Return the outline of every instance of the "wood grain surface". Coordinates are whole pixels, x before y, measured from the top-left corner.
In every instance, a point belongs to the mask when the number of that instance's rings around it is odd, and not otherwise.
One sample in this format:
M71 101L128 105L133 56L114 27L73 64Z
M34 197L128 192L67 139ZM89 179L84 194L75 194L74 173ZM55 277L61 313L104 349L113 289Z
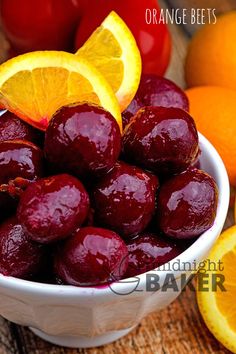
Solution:
M80 353L87 354L96 354L100 353L109 354L132 354L143 353L147 354L151 353L176 354L209 354L213 353L224 354L229 353L211 334L206 327L199 313L196 302L195 294L188 286L175 302L171 304L168 308L150 315L146 318L127 336L111 344L102 347L91 349L67 349L51 345L35 336L28 328L21 327L7 321L0 317L0 354L76 354ZM172 79L182 87L185 87L183 70L184 59L189 38L187 34L181 26L171 25L170 28L173 41L173 53L170 67L166 76ZM210 0L204 2L204 6L214 6L218 4L218 13L236 7L236 0ZM160 1L162 7L169 6L188 6L196 6L201 7L204 1L172 0ZM0 59L4 59L7 46L7 43L0 37L1 44ZM225 227L230 226L233 222L232 210L230 210L228 216Z

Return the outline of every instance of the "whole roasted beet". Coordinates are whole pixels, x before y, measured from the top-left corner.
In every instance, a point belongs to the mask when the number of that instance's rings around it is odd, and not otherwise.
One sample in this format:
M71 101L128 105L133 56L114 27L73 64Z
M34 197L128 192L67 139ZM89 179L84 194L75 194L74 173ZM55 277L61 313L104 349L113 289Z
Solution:
M163 184L162 185L157 200L157 217L159 228L167 235L177 239L186 239L193 238L200 235L212 226L216 215L218 196L218 190L214 179L206 173L197 169L191 169L181 174L173 177Z
M7 111L2 115L0 117L0 141L15 140L25 140L38 144L39 141L41 136L40 132L28 124L26 123L14 114L9 111Z
M153 74L143 74L141 78L139 87L137 92L134 98L126 110L122 114L123 123L124 127L128 124L132 116L141 108L145 106L154 106L171 107L180 108L188 112L189 110L189 103L188 98L183 90L170 80Z
M80 286L89 286L98 285L111 282L115 280L119 280L124 274L127 268L128 260L128 253L127 248L123 240L114 232L106 229L94 227L85 227L78 230L73 237L66 240L63 246L57 251L55 259L55 272L65 283Z
M91 177L96 177L105 173L113 167L119 156L121 147L121 136L120 129L117 122L109 112L98 106L90 104L85 103L74 106L66 106L57 111L52 119L46 132L45 141L45 154L48 161L59 170L64 172L68 172L84 179Z
M158 185L158 181L156 177L136 167L135 167L122 162L116 164L114 168L98 182L95 186L93 195L95 212L95 218L98 223L103 226L112 229L122 236L129 236L143 231L150 221L155 211L155 196Z
M158 267L168 262L172 259L178 256L181 252L180 248L172 241L159 236L153 233L145 232L144 233L137 235L129 240L127 243L128 253L128 267L126 272L125 277L129 277L137 275L149 271Z
M32 241L28 237L23 229L21 224L17 221L16 217L12 217L6 220L3 224L0 225L0 273L7 276L12 276L20 278L28 278L40 271L43 265L45 251L43 246Z
M15 211L17 204L17 198L21 191L28 182L35 180L43 175L43 153L37 146L29 142L21 140L14 140L10 141L6 141L0 142L0 221L11 215L11 213Z
M178 108L152 107L145 107L139 110L128 126L125 127L123 138L123 153L126 159L158 174L165 175L175 174L184 171L196 158L199 151L197 130L193 119L188 113Z
M28 186L21 196L17 211L18 218L24 229L32 240L42 243L48 243L68 237L84 222L87 216L89 208L89 198L87 193L81 182L76 178L67 174L62 174L41 179Z
M0 142L0 184L7 184L9 181L19 177L29 180L35 180L43 175L43 153L37 146L30 142L21 140L14 140L10 141L6 141Z

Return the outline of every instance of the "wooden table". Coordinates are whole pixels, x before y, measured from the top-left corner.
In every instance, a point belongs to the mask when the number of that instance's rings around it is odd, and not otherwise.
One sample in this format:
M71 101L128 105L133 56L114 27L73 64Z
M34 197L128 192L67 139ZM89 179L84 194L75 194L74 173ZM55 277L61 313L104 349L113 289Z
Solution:
M74 354L78 353L89 354L95 354L99 353L110 354L135 354L139 353L190 354L230 353L213 337L206 327L199 313L196 302L195 294L188 287L173 304L164 310L152 314L143 320L135 330L125 337L112 344L102 347L88 350L80 349L67 349L54 346L38 338L27 328L21 327L7 321L0 317L0 354ZM170 28L173 40L173 53L170 67L167 73L167 77L171 78L182 87L185 87L183 69L184 59L190 34L193 28L189 27L184 28L180 26L172 25ZM236 7L236 0L213 0L205 1L193 0L162 0L160 2L162 7L168 6L183 7L193 6L198 7L215 7L218 12L226 11ZM227 227L233 223L232 211L229 212L225 227ZM6 46L5 42L2 42L1 51L1 55L4 55L4 50Z

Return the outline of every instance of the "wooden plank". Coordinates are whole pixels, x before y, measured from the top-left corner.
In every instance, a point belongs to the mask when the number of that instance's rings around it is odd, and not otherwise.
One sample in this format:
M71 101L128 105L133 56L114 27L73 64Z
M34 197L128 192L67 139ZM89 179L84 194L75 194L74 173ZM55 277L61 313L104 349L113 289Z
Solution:
M0 354L12 354L19 353L17 346L16 340L11 329L11 324L0 317Z
M185 88L184 71L184 62L186 54L188 42L188 38L184 35L183 29L179 26L174 25L170 25L169 27L172 39L172 52L170 64L165 76L170 79L172 80L178 85L183 88Z

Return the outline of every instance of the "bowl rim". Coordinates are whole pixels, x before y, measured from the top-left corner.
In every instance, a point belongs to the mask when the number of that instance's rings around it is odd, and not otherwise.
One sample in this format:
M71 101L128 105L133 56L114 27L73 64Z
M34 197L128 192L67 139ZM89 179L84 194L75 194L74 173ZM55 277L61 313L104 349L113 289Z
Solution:
M213 226L205 232L189 247L177 257L168 262L172 270L173 264L176 260L180 260L180 264L186 262L192 262L200 258L205 249L209 246L216 240L222 229L227 215L230 195L230 190L228 176L223 161L214 147L202 134L199 133L199 144L211 155L213 163L217 171L218 177L218 183L219 197L216 217ZM98 297L102 297L110 295L114 295L108 285L104 285L92 287L80 287L69 285L62 285L42 283L17 278L0 274L0 290L1 287L23 293L36 293L39 295L50 297L65 297L87 297L92 295ZM150 271L131 278L122 279L119 283L119 288L121 292L124 291L127 284L132 282L132 278L139 279L139 283L141 288L145 286L146 274L156 272L162 280L165 275L166 271L161 271L157 268ZM184 270L175 271L173 270L173 272L176 276Z

